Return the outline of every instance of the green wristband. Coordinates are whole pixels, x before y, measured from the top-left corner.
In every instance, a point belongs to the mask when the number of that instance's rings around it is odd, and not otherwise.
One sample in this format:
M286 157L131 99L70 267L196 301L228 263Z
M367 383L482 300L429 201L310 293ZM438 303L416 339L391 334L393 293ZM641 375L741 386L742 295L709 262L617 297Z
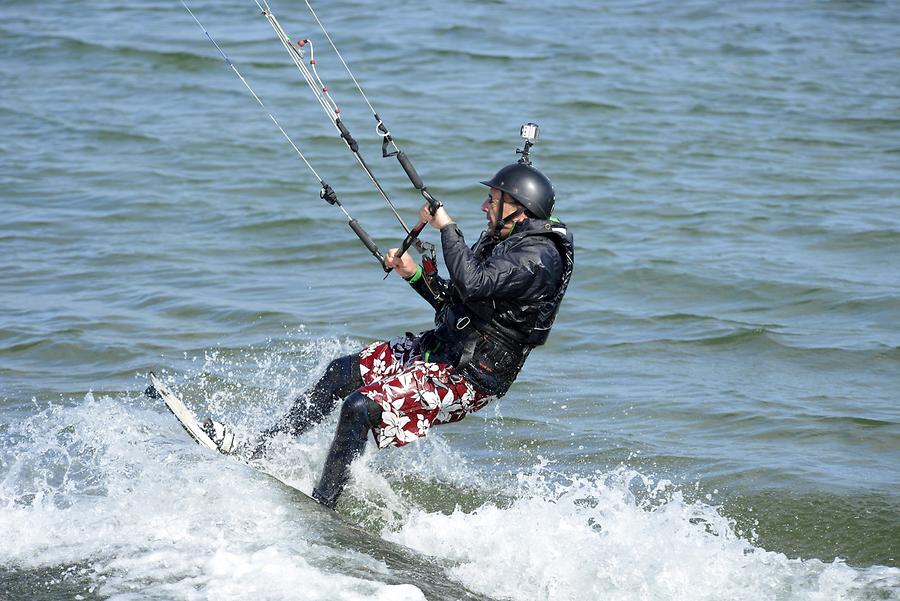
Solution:
M418 281L423 275L423 270L421 266L417 264L417 269L415 273L409 278L405 278L408 283L412 284Z

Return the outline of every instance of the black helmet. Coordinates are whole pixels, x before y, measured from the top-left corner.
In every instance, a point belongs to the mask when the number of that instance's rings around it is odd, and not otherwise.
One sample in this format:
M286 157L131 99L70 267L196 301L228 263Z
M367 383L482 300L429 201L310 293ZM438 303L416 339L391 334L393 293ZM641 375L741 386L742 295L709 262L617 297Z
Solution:
M517 163L505 166L496 173L492 179L480 182L489 187L498 189L509 194L515 201L524 206L527 212L536 217L547 220L551 215L554 207L555 195L552 185L548 178L529 164Z

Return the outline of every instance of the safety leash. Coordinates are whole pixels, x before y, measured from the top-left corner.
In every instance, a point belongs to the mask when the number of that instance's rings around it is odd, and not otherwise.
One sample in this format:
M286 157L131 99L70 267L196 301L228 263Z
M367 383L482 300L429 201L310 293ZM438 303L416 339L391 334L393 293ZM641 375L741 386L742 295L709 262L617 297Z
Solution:
M340 208L348 219L348 224L366 247L377 259L386 273L392 271L385 266L385 259L375 243L357 220L352 217L339 200L337 195L331 186L325 182L277 120L270 110L266 106L221 47L202 24L184 0L181 3L210 41L216 48L226 63L236 75L275 125L300 158L321 184L320 197L327 202Z
M423 256L422 261L424 271L429 280L436 275L437 269L435 250L432 244L420 240L419 236L426 224L420 221L412 230L407 225L361 153L358 144L341 118L340 109L319 74L312 41L304 38L294 43L271 10L267 0L253 0L270 25L330 121L369 179L388 206L406 233L399 250L398 257L414 246ZM393 269L385 266L385 258L357 220L353 219L340 202L334 190L321 178L226 54L205 28L184 0L180 1L223 58L319 181L321 186L320 197L341 209L349 220L349 225L366 247L379 261L387 276ZM428 202L432 216L443 204L432 196L405 153L397 146L384 123L368 98L312 6L304 1L374 116L377 134L382 137L382 153L384 157L396 157L413 185ZM387 152L389 143L394 148L394 152Z
M331 37L329 33L308 0L304 0L305 4L336 54L359 92L368 106L376 122L376 131L382 138L382 152L384 158L396 156L413 185L433 208L433 212L443 204L433 197L429 192L413 166L409 158L397 145L383 121L375 109ZM394 148L394 152L388 152L389 143Z
M316 70L316 63L312 42L306 38L293 43L265 1L254 0L256 4L275 32L279 39L338 133L389 207L407 234L410 230L360 152L359 146L340 117L340 109ZM309 51L309 66L307 66L306 55L307 47Z
M392 209L393 205L384 193L358 152L357 146L346 127L339 119L339 110L315 71L316 64L310 40L299 40L295 46L281 27L271 10L267 0L254 0L271 25L317 97L324 96L331 102L320 101L338 128L342 137L364 167ZM316 12L308 0L304 0L306 6L317 23L359 92L368 106L376 122L376 133L382 137L382 154L384 158L396 157L415 189L419 191L428 203L432 216L443 204L431 195L409 158L397 145L384 122L377 112ZM407 236L400 245L399 257L414 244L421 253L430 255L422 260L427 275L430 269L436 270L433 245L421 242L418 238L426 223L420 222L412 231L403 224ZM304 63L303 46L310 44L310 64L314 78L309 74L310 70ZM394 148L393 152L388 151L389 144Z

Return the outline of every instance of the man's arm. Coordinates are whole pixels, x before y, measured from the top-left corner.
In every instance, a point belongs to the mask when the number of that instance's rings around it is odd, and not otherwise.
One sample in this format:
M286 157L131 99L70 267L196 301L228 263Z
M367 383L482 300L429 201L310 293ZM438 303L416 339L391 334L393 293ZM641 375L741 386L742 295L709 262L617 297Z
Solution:
M463 235L445 209L441 207L432 216L426 203L420 210L420 218L441 231L443 253L452 284L463 299L479 300L489 298L512 298L535 292L551 281L556 281L561 270L561 264L555 247L549 254L545 244L538 236L522 241L505 253L495 253L484 259L478 258L466 244Z
M427 301L436 311L441 308L449 294L449 282L437 274L435 274L429 278L425 275L421 265L415 274L407 280L415 291Z
M537 272L541 265L539 249L534 248L536 240L524 240L508 253L495 253L486 258L478 258L466 244L462 233L454 222L441 228L442 245L444 258L452 283L463 299L481 300L488 298L511 298L525 294L533 285L536 279L544 279Z

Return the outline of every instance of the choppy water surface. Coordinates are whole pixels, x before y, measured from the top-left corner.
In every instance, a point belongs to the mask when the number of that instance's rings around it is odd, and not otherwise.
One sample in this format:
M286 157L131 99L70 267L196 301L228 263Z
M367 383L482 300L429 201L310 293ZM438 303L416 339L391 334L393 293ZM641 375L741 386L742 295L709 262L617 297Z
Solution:
M0 599L133 599L883 599L900 597L900 176L900 5L896 2L495 2L319 3L318 9L371 99L436 196L442 198L472 240L482 227L480 181L514 158L518 125L531 119L543 127L533 158L557 185L558 215L575 229L579 263L551 342L533 354L517 384L504 400L405 449L366 454L334 521L263 475L195 448L160 405L141 396L147 370L160 370L198 412L222 416L247 435L269 424L332 358L369 341L429 326L429 310L394 276L385 281L338 211L317 199L319 187L178 2L51 2L0 4L0 514ZM401 238L399 227L337 138L253 2L197 2L191 5L345 204L385 248ZM302 3L284 0L271 6L291 35L315 40L319 68L378 175L409 222L420 202L394 161L382 161L373 121ZM280 440L268 469L309 492L335 425L331 420L300 440Z

